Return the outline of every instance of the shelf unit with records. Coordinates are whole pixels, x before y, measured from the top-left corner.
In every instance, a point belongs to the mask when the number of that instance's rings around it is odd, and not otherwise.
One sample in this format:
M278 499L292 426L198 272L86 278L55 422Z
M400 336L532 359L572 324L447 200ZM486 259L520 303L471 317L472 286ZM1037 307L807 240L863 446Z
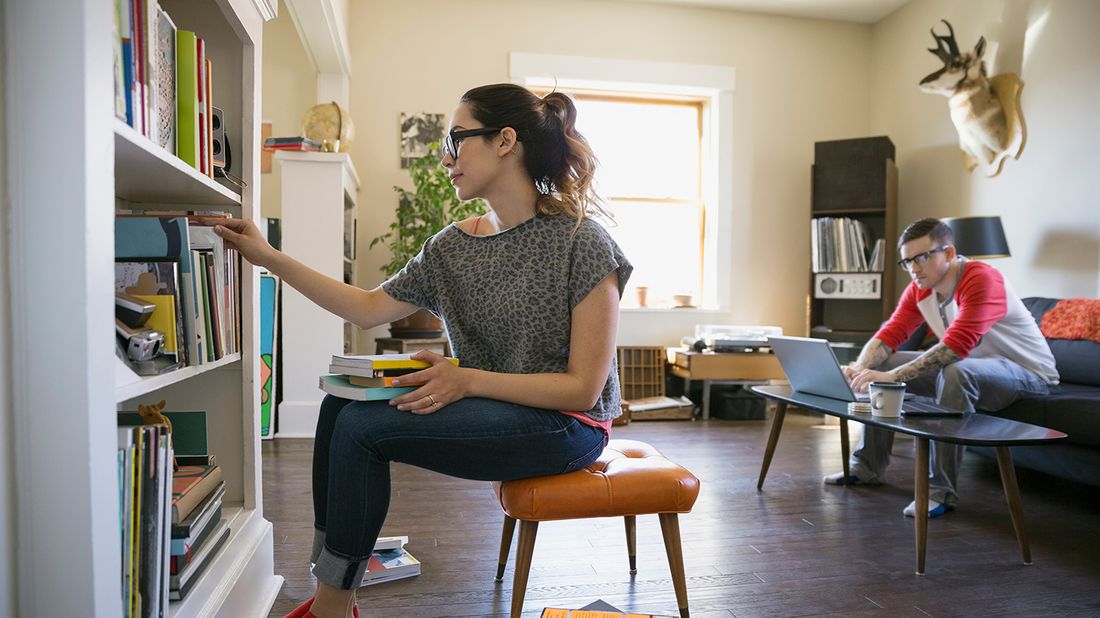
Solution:
M147 8L160 5L179 29L197 32L206 40L206 57L213 59L213 100L223 113L235 173L247 186L226 185L195 169L116 116L115 82L116 8L127 0L58 0L54 2L4 2L5 48L21 51L8 56L5 92L14 92L5 111L11 130L4 145L9 170L10 214L17 233L8 233L9 255L19 256L20 266L10 269L12 343L5 354L14 359L11 386L15 510L13 535L20 540L15 557L19 616L124 616L119 574L122 570L119 447L116 412L164 399L171 409L206 411L210 451L222 471L225 487L221 517L231 532L181 601L169 603L165 616L265 616L283 582L274 572L272 524L263 515L259 429L258 274L243 264L239 284L238 348L215 361L148 377L136 375L117 359L114 328L115 218L118 211L224 212L254 221L259 215L259 83L263 24L277 15L275 0L135 0Z
M894 290L897 267L897 170L894 160L894 146L887 136L816 142L811 177L811 247L812 259L808 298L807 327L810 336L858 346L866 342L893 311L896 301Z

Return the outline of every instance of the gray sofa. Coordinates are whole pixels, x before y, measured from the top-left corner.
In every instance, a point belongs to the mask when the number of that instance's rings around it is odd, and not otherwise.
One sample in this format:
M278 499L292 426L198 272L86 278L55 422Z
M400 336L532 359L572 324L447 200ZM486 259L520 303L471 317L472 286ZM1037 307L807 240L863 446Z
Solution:
M1055 359L1062 380L1047 396L1022 399L1002 411L984 413L1059 430L1067 434L1069 438L1053 445L1012 447L1013 458L1016 465L1094 486L1100 486L1100 343L1082 340L1047 339ZM1043 315L1054 307L1060 299L1030 297L1021 299L1040 325ZM901 349L916 349L915 343L924 339L923 326ZM995 450L987 448L969 449L995 458Z

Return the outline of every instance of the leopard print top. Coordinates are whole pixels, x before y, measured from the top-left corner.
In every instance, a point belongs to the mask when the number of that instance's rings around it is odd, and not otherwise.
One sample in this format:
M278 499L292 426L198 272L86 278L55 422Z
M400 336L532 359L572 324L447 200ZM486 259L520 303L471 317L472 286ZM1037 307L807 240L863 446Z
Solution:
M393 298L427 309L444 320L454 355L459 358L462 366L503 373L565 373L568 361L572 310L609 273L616 271L620 297L634 268L605 229L596 222L586 218L574 235L575 218L560 215L539 215L501 233L488 236L471 236L452 223L426 242L420 253L380 287ZM611 370L596 406L582 413L597 421L607 421L620 415L620 391L614 357Z

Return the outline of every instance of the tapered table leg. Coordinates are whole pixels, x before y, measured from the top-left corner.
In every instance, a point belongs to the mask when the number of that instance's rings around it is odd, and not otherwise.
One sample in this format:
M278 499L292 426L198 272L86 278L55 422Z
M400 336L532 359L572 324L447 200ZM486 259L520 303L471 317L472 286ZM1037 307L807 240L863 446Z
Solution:
M1032 564L1029 544L1024 525L1022 504L1010 450L1005 446L997 446L997 457L1000 474L1013 525L1022 554L1024 564L1028 565Z
M929 442L928 438L916 437L916 457L914 475L915 528L916 540L917 564L916 574L921 575L925 574L925 559L927 539L929 485Z
M778 440L782 427L787 407L787 403L783 401L777 401L776 411L774 415L757 485L758 490L762 489Z
M839 419L842 455L842 459L843 483L846 488L849 485L850 469L849 461L850 457L849 432L847 421L844 417Z
M514 531L516 520L505 514L502 531L501 542L498 560L498 567L495 579L497 582L502 581L507 562Z
M685 571L682 552L681 539L678 524L678 515L674 513L662 513L658 515L661 527L678 606L681 618L689 618L689 612Z

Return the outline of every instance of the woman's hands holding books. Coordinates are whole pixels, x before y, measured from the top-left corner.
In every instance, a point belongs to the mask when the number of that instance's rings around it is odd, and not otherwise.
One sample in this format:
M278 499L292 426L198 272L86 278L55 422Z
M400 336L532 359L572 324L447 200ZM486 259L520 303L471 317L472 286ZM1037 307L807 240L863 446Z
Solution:
M420 388L390 400L390 405L396 405L399 410L409 411L415 414L430 414L438 411L447 405L461 399L466 396L462 370L443 357L427 350L420 350L410 357L431 363L432 367L401 376L393 381L393 386L418 385Z
M214 227L214 231L227 242L230 247L236 249L251 264L266 268L275 252L252 221L245 219L229 219Z

